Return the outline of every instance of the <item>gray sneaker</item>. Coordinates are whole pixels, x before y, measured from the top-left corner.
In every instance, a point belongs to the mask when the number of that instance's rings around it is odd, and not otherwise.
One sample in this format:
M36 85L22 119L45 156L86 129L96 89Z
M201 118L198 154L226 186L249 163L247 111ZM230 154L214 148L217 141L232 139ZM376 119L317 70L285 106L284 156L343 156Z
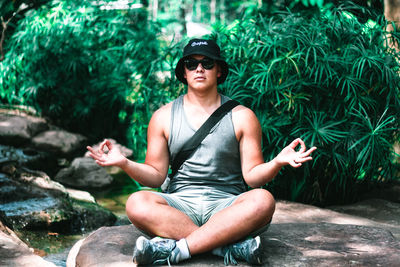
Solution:
M171 239L164 239L160 238L149 240L143 236L140 236L137 240L133 255L133 262L139 265L161 265L166 264L177 263L177 257L179 253L179 250L176 246L176 241Z
M224 254L224 265L238 265L237 260L242 260L247 262L251 264L255 264L259 265L262 264L262 250L261 241L259 236L245 240L244 241L229 245L224 247L222 250Z

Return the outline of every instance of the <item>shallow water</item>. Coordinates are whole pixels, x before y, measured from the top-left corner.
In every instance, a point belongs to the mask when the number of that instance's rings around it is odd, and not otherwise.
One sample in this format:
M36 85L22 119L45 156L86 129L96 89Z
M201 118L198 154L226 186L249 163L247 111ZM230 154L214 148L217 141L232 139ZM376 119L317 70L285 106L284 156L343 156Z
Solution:
M16 234L31 247L34 248L36 254L53 263L57 266L64 267L66 266L66 261L69 251L76 242L90 234L90 232L73 235L65 235L58 233L46 231L20 231ZM118 218L116 225L128 224L129 222L125 214L125 202L132 193L142 189L139 184L130 179L126 174L113 174L115 181L113 185L102 191L96 190L88 190L95 198L98 204L112 211ZM30 210L35 209L36 205L33 205ZM29 208L26 204L21 207ZM36 200L32 200L32 203L34 204Z
M80 239L85 237L88 233L84 234L74 235L64 235L52 232L44 231L16 231L17 235L31 247L34 248L34 254L41 256L46 260L52 262L57 266L66 267L66 261L70 248Z
M0 210L4 211L5 212L7 216L15 216L25 214L31 212L40 211L45 210L52 207L57 203L54 199L54 198L49 197L46 197L42 198L33 198L22 201L15 201L10 203L0 204Z

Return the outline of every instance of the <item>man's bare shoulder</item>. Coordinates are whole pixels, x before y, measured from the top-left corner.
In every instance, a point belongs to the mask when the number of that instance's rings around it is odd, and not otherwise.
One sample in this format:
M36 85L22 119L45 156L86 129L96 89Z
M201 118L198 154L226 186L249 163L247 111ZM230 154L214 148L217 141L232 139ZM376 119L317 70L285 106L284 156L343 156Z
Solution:
M253 120L258 121L258 120L254 112L250 109L242 105L237 105L232 111L232 115L234 120L237 121L242 121L246 122L248 120Z
M154 112L153 117L160 118L170 117L170 114L172 106L172 102L171 102L162 106L157 110Z
M234 126L236 135L238 140L240 140L244 133L260 132L260 124L258 119L254 112L250 109L242 105L238 105L240 106L235 107L232 112L232 119Z
M172 102L164 105L154 112L150 121L149 126L149 133L157 132L161 133L167 138L168 138L170 125Z

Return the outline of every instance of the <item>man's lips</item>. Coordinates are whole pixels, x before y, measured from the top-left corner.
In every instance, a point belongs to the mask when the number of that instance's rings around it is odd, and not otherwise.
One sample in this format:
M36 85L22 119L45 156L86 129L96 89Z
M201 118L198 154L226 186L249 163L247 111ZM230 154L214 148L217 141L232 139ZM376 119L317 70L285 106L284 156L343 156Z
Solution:
M195 77L194 80L205 80L205 77L201 76L197 77Z

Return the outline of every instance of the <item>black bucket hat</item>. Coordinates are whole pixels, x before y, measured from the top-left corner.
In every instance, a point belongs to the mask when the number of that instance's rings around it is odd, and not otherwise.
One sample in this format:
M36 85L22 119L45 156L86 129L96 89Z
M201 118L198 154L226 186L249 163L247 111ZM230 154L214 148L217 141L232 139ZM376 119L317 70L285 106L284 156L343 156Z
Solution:
M220 55L220 48L213 40L199 39L193 39L188 42L188 44L184 47L183 56L178 62L175 69L175 74L179 81L187 85L187 81L184 77L184 59L192 55L202 55L210 58L216 60L221 69L221 76L217 80L217 84L220 84L224 82L229 72L228 64L226 62Z

